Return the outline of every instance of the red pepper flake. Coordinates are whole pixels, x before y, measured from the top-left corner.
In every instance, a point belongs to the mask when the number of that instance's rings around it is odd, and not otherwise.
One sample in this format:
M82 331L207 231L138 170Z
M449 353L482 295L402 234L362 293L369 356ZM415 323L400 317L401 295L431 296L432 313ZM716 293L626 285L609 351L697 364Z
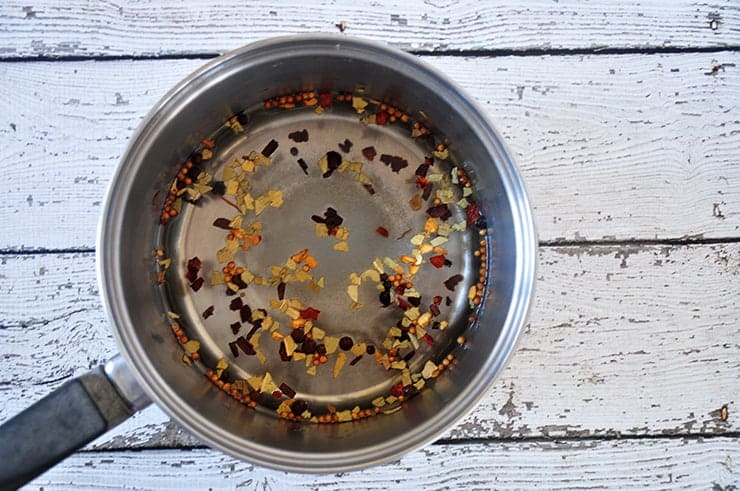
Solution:
M215 146L215 141L210 139L204 138L199 142L204 146L202 147L204 147L208 149L213 149Z
M426 162L421 164L416 168L415 175L419 177L426 178L429 169L432 163L428 163Z
M203 285L205 280L201 277L200 277L190 284L190 286L193 290L197 292Z
M330 177L335 170L341 165L342 159L341 155L337 152L333 151L330 151L326 153L328 169L322 176L322 177L326 178Z
M427 182L425 186L423 188L422 194L422 198L425 202L426 201L430 198L433 188L433 184L431 182Z
M187 261L187 271L186 278L191 284L195 281L201 268L202 264L199 258L196 256Z
M235 336L238 333L241 327L241 323L239 322L235 322L230 325L230 327L232 332Z
M243 351L245 355L256 355L256 352L253 346L244 336L239 336L235 341L238 347Z
M261 151L262 155L266 157L270 157L277 149L279 144L276 140L272 139L271 140L271 141L267 143L263 150Z
M398 304L401 309L405 311L409 309L413 306L407 301L407 299L402 296L399 295L395 298L397 298Z
M332 103L332 94L329 92L319 92L319 104L323 109L327 109L331 107Z
M437 305L440 305L443 299L443 297L439 295L433 297L433 303Z
M249 398L253 401L257 403L261 403L263 399L263 394L258 390L251 390L249 394Z
M291 399L295 397L296 393L293 389L284 382L280 384L279 388L282 392L284 394L289 398Z
M213 315L215 311L215 307L212 305L211 305L203 311L202 315L204 319L206 319Z
M281 361L285 362L290 361L292 357L287 354L287 349L284 341L281 341L280 343L278 352L280 357Z
M445 221L449 219L452 215L447 204L441 204L436 206L431 207L427 210L427 214L431 217L435 218L439 218Z
M305 333L303 329L301 328L296 328L291 331L291 336L293 340L297 343L302 343L305 339Z
M454 291L457 284L461 282L463 280L463 276L461 274L457 274L452 276L444 282L445 287L450 291Z
M241 322L247 322L251 320L252 313L251 308L247 305L243 305L240 309L240 316Z
M429 345L433 345L434 343L434 339L427 333L422 336L422 340L426 342Z
M373 146L369 146L362 149L362 153L365 158L370 161L373 161L375 157L377 154L376 150Z
M445 256L443 255L437 255L429 258L430 263L436 267L434 268L438 268L438 269L443 267L445 262Z
M440 309L438 305L439 304L434 303L432 305L431 303L429 310L432 315L436 317L440 315Z
M353 366L357 364L363 357L363 355L360 355L356 357L348 364L351 366Z
M225 218L218 218L213 222L213 226L226 230L231 230L231 226L230 225L231 221L229 219Z
M392 171L396 173L399 173L401 169L408 167L408 161L399 156L393 156L386 154L382 154L379 160L386 165L391 167Z
M236 285L239 289L243 289L248 287L248 286L241 277L241 275L233 275L232 278L231 282Z
M404 386L402 382L399 382L391 387L390 392L392 396L398 397L402 395L403 394Z
M231 301L229 306L230 310L235 311L239 310L242 308L243 304L241 297L237 297Z
M295 400L291 406L290 408L292 413L296 415L300 415L304 413L308 408L308 403L302 400Z
M317 321L320 313L320 311L311 307L307 307L307 308L299 311L299 314L301 318L308 320L308 319L312 320Z
M303 341L303 342L301 346L301 350L303 353L310 354L314 354L316 350L317 344L313 339L308 338Z
M349 139L345 139L343 143L339 143L338 145L341 150L345 153L349 153L353 145L353 144Z
M376 191L375 191L374 187L370 184L363 184L363 187L367 190L370 195L374 195Z
M324 213L324 222L328 229L330 235L336 235L336 230L343 222L343 218L338 214L336 210L329 206Z
M386 125L388 122L389 116L387 112L385 111L378 111L376 114L375 122L379 125Z
M224 195L226 190L226 186L224 182L222 181L213 181L211 184L212 189L211 192L216 195L220 196Z
M376 228L376 232L380 235L386 238L390 237L389 236L389 234L388 230L381 226L379 226Z
M279 300L283 300L285 295L286 286L286 282L281 281L277 286L277 292L278 298Z
M299 158L297 161L298 165L300 166L303 171L305 175L308 175L308 165L303 158Z
M280 399L282 396L283 395L281 391L276 389L272 392L272 396L276 399Z
M229 342L228 344L232 354L235 358L239 356L238 346L236 342L234 340L233 342Z
M262 323L262 319L259 319L259 320L255 322L249 332L247 333L246 338L251 341L251 337L261 328Z
M476 203L470 202L465 210L466 214L467 224L468 226L472 226L476 224L481 217L481 213L480 208Z
M288 138L292 140L297 143L306 142L310 139L309 138L308 131L305 129L302 130L289 133Z

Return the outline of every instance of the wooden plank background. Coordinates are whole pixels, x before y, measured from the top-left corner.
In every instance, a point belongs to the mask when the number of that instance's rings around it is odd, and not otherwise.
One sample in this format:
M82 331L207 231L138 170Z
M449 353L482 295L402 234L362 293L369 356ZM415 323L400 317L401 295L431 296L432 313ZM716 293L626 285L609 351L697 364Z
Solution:
M106 185L131 135L148 110L174 83L219 53L271 35L339 31L337 24L344 20L346 34L384 41L413 52L455 80L480 103L515 154L532 199L540 240L537 296L527 329L509 366L480 405L438 442L390 464L360 472L320 476L285 474L242 463L206 448L155 407L148 408L35 481L28 489L175 488L317 489L438 489L646 487L734 489L740 482L740 423L736 417L740 387L740 307L738 303L740 268L740 6L736 1L533 1L519 6L505 1L347 2L163 2L159 0L119 3L73 0L66 2L2 2L0 12L0 169L5 177L0 184L0 356L0 422L117 352L95 283L95 229Z
M128 487L142 490L229 489L270 490L274 489L325 490L361 489L366 490L451 489L593 489L597 488L634 489L733 489L737 482L737 464L740 460L740 447L736 438L673 439L541 442L500 442L466 445L432 445L385 466L333 475L299 475L270 471L232 459L216 451L201 449L185 452L174 450L142 452L112 452L78 453L36 481L44 490L67 489L95 489Z
M681 0L672 2L599 0L591 2L535 0L521 5L503 0L481 2L474 0L417 1L385 0L367 3L344 0L327 2L243 2L216 1L207 3L190 0L175 2L127 2L123 3L70 0L63 3L5 1L0 8L0 24L7 28L0 32L0 55L7 57L168 56L220 53L269 36L299 33L338 32L336 25L344 20L346 34L381 40L404 49L425 52L480 50L627 49L719 47L740 45L740 7L730 0L707 2Z
M590 241L661 240L675 238L740 238L740 168L737 164L737 150L740 146L740 119L738 115L740 57L736 51L698 54L511 57L494 58L424 57L429 62L462 84L482 105L515 154L528 186L541 241ZM13 178L0 181L0 212L14 222L0 238L0 250L94 249L96 225L107 182L138 123L161 96L180 79L203 64L204 60L109 61L17 63L0 64L0 100L7 109L0 112L0 171ZM725 66L712 74L712 65Z
M608 246L542 247L537 295L529 326L509 366L482 403L468 417L446 435L446 439L676 435L733 433L740 429L737 417L724 422L720 416L723 405L734 415L740 408L738 374L740 370L740 305L736 302L740 269L740 243L699 246ZM104 361L117 351L95 287L94 257L91 253L4 256L0 269L0 309L7 314L0 329L0 345L19 355L0 358L5 404L0 409L0 419L7 418L70 377ZM153 447L198 444L179 429L157 408L151 408L95 442L101 448Z

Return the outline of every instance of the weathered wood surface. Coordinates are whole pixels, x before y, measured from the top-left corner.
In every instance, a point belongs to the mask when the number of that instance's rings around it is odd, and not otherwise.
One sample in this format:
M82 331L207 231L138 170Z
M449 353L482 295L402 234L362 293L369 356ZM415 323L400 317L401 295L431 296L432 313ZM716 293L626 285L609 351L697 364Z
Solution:
M740 44L740 8L730 0L710 2L686 1L613 2L604 0L585 3L574 1L535 1L520 5L502 0L481 2L473 0L433 2L385 0L368 3L344 1L309 4L302 2L235 2L221 1L204 3L192 0L178 2L142 1L118 3L76 0L62 2L42 1L30 2L5 1L0 8L0 55L9 58L39 56L150 56L219 53L272 35L339 31L337 25L343 20L346 34L381 40L402 48L421 51L635 48L723 47Z
M740 4L732 1L532 1L521 6L502 1L348 2L168 2L15 2L0 2L0 168L3 172L0 251L0 422L117 351L97 294L93 253L65 253L60 250L91 250L106 184L136 125L163 93L212 55L276 34L334 32L343 20L348 34L379 40L419 53L478 98L515 153L532 199L541 240L551 244L560 241L606 241L627 244L541 247L537 297L529 326L509 367L477 408L439 442L391 464L357 473L324 476L288 475L241 463L201 446L155 406L147 409L36 481L28 489L182 488L313 489L443 489L633 487L735 489L740 481L740 449L737 395L740 391L740 310L737 291L740 272L740 119L737 112L740 99ZM680 238L726 240L726 244L644 245L645 241L674 243ZM37 58L67 58L67 62L28 61Z
M389 464L361 471L329 475L305 475L271 471L235 460L215 451L202 449L185 452L174 450L77 453L30 484L27 489L92 489L125 488L163 490L199 489L304 490L339 490L343 489L388 490L430 489L586 489L607 488L624 490L637 488L666 489L705 489L726 490L735 489L740 478L740 438L715 438L708 440L682 439L540 442L511 442L463 445L432 445Z
M723 238L740 236L740 167L736 153L740 145L740 121L738 117L740 54L736 52L663 55L614 55L481 58L425 57L428 61L455 79L482 104L516 156L531 195L541 241L659 239L687 237ZM108 179L139 121L166 90L205 61L201 60L116 61L0 63L0 139L0 170L5 177L0 184L0 212L6 227L0 238L0 250L93 249L96 224Z
M738 395L740 391L740 307L737 294L740 275L740 243L673 247L637 246L542 247L537 295L529 326L509 366L476 410L443 437L450 439L640 435L721 434L740 430ZM3 257L0 266L0 382L4 403L0 408L2 421L62 383L64 379L108 358L117 350L96 293L93 254L37 254ZM122 448L197 444L156 408L151 408L97 441L97 447ZM721 407L728 406L729 419L722 421Z

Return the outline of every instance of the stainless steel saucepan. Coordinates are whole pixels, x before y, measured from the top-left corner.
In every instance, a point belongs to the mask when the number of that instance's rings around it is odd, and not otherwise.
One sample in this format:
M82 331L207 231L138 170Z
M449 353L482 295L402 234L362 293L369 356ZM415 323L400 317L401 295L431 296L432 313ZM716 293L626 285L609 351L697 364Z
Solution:
M277 469L300 472L333 472L356 469L388 461L432 441L469 411L491 385L512 352L524 324L533 293L537 243L525 188L508 149L476 104L447 78L409 54L369 41L329 35L282 37L253 44L215 59L179 83L153 108L133 137L111 181L99 229L97 249L99 286L122 355L63 386L0 427L0 488L18 487L153 401L202 441L235 457ZM348 138L356 149L371 145L423 162L423 151L397 138L386 127L347 125L356 115L329 112L320 117L308 111L291 113L277 126L259 116L263 101L287 92L323 88L390 100L446 137L458 163L465 166L486 225L462 242L484 238L488 244L485 292L473 323L464 327L465 344L455 347L455 362L431 385L392 414L338 424L311 424L279 419L272 411L249 409L226 394L182 360L182 350L164 313L176 306L189 335L200 339L204 359L230 358L234 369L248 376L249 366L224 349L223 337L229 335L226 313L218 311L214 319L224 324L221 332L201 316L202 306L217 300L190 291L181 274L188 258L218 246L205 231L215 215L226 214L229 206L216 200L211 212L182 210L180 225L164 233L160 224L162 194L196 145L235 114L245 114L245 133L208 165L221 165L252 147L259 149L274 135L307 128L313 138L300 148L307 161ZM377 186L376 196L341 185L341 180L304 175L286 149L290 142L283 144L270 176L286 189L284 210L265 210L265 222L271 219L280 233L266 238L256 260L266 266L307 244L320 250L316 236L299 232L310 216L326 208L327 195L316 192L318 185L330 186L331 205L342 211L351 225L354 253L371 257L383 238L362 237L363 226L381 225L400 235L406 207L393 205L409 203L400 179ZM310 404L333 400L367 400L389 385L369 361L365 368L345 372L329 385L305 379L304 394ZM321 308L325 316L353 336L369 336L370 324L380 320L346 311L343 287L328 285ZM162 246L173 259L172 284L165 290L157 282L151 251ZM451 323L459 328L467 321L465 292L450 300ZM336 255L319 260L345 272L354 265ZM467 272L479 278L461 252L451 249ZM249 288L246 295L257 295L258 288ZM383 244L402 244L392 237Z

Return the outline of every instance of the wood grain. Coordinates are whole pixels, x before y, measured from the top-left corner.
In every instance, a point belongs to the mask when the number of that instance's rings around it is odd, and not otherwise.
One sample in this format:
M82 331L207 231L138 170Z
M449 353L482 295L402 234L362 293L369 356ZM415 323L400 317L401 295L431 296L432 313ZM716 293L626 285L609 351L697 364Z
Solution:
M482 105L515 154L530 192L541 240L609 240L740 237L740 168L737 164L740 141L740 121L737 116L740 93L740 52L698 54L476 58L432 57L424 58L460 83ZM5 110L0 112L0 169L5 177L0 184L0 214L7 226L0 239L0 250L88 249L94 247L95 229L107 181L136 126L161 95L177 81L202 64L202 60L6 63L0 65L0 99Z
M77 453L30 484L27 489L101 489L125 487L156 490L209 489L233 489L268 490L279 489L320 490L360 489L377 490L442 489L635 489L734 489L740 477L740 438L714 438L709 440L663 439L612 441L523 442L459 445L432 445L389 464L360 471L329 475L290 474L268 470L232 459L216 451L201 449L186 452L175 450Z
M740 273L740 244L672 247L646 246L610 247L606 246L541 248L536 301L530 323L511 362L494 387L475 410L443 438L456 440L473 438L576 437L713 434L720 435L740 429L738 395L740 391L740 306L737 301L737 286ZM0 418L4 420L61 384L63 380L107 359L117 351L95 291L94 260L92 254L36 254L3 257L0 266L0 385L4 398ZM95 443L98 448L123 448L198 444L169 420L158 408L151 407ZM722 421L721 407L728 406L729 419Z
M178 2L148 1L118 3L77 0L61 3L48 1L32 2L5 1L0 8L0 55L10 58L37 56L155 56L200 53L220 53L268 36L299 33L338 32L337 24L344 20L346 34L381 40L402 48L420 51L594 49L606 48L723 47L740 44L740 11L737 4L727 0L709 3L694 1L612 2L605 0L584 3L571 0L555 2L533 1L521 6L501 0L481 2L471 0L435 2L384 0L366 4L344 0L329 3L283 2L227 2L222 0L206 4L192 0Z

